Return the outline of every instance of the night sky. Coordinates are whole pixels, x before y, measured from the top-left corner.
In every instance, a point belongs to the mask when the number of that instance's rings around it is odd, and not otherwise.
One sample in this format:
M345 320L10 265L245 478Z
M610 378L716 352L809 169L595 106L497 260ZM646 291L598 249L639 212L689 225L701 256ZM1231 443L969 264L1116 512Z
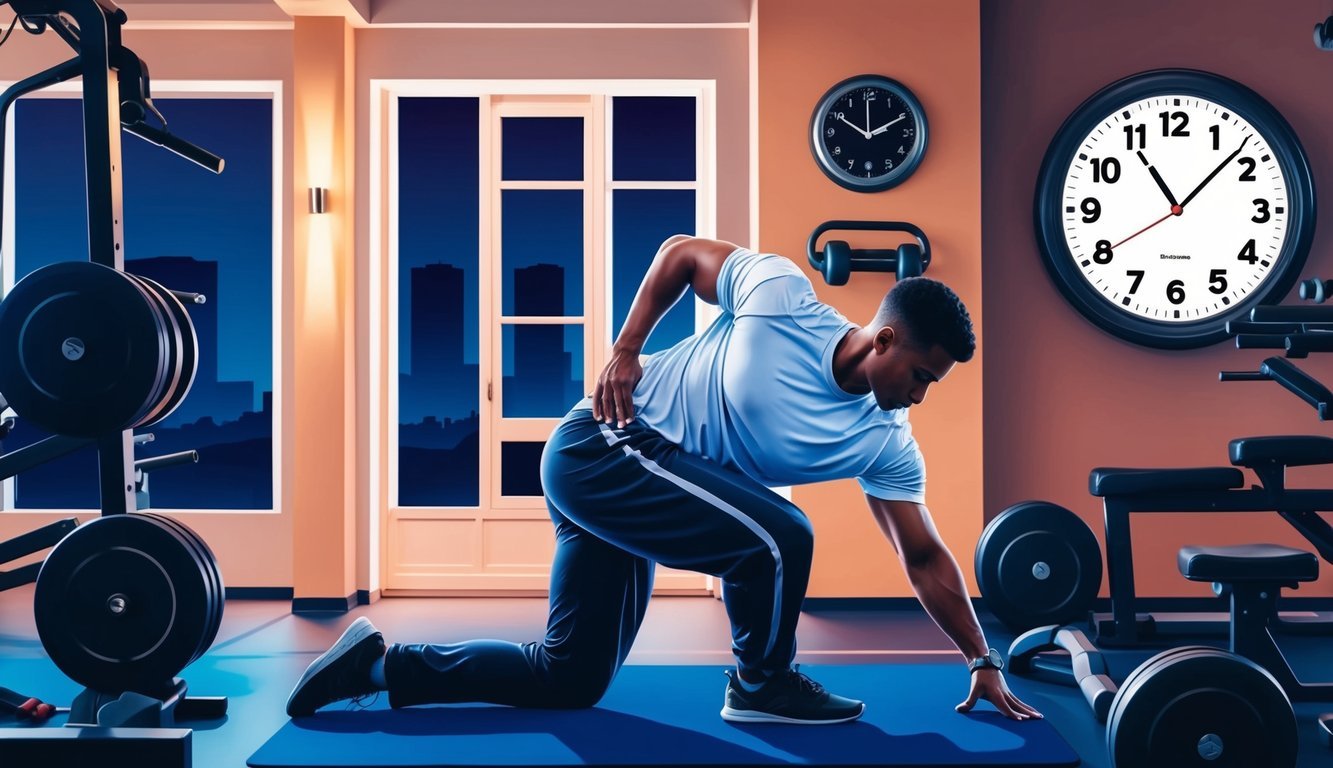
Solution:
M186 256L219 263L217 305L220 339L216 353L221 381L255 381L255 409L261 393L272 389L272 105L269 99L219 99L161 98L153 100L168 121L169 130L225 159L225 171L218 176L137 137L122 132L125 255L127 259L167 256ZM81 100L70 98L21 98L14 107L15 143L16 278L50 262L87 257L87 242Z
M170 419L151 428L157 440L136 452L140 458L195 448L201 463L155 472L151 485L154 508L272 509L272 415L266 393L272 391L273 235L273 112L271 98L160 98L154 100L172 132L224 158L226 170L218 176L132 135L121 133L125 267L159 280L168 288L206 293L207 305L188 307L200 338L200 371L186 400ZM15 222L15 279L52 262L87 259L87 218L81 102L78 98L27 98L14 105ZM16 504L21 508L98 508L96 453L83 451L32 470L16 478ZM9 451L45 436L20 414L19 426L3 446Z

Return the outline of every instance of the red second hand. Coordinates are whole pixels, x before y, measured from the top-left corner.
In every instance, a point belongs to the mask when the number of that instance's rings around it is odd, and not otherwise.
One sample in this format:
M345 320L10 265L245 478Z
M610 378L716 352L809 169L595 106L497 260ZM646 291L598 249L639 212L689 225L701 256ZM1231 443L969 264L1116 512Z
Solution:
M1112 251L1137 236L1156 226L1171 216L1179 216L1184 211L1181 205L1173 205L1168 213L1164 216L1115 244L1110 247Z

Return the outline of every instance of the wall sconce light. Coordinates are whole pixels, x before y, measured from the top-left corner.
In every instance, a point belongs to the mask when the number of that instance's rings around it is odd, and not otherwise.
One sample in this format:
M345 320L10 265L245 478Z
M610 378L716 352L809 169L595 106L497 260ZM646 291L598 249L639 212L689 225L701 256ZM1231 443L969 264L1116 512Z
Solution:
M328 189L323 187L311 187L309 190L309 212L313 214L321 214L327 212L328 208Z

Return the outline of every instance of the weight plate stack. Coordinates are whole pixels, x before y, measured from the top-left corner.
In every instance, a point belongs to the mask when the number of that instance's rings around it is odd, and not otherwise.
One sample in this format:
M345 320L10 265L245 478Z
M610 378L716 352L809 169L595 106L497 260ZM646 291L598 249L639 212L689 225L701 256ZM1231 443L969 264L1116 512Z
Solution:
M147 427L160 422L172 413L182 402L190 390L197 374L198 360L197 336L191 319L183 304L171 291L152 279L136 275L134 277L158 295L165 304L179 334L179 344L176 350L180 360L179 370L180 374L175 383L163 400L159 410L150 416L149 420L137 426Z
M1062 624L1084 620L1092 607L1100 588L1103 570L1100 545L1089 527L1070 510L1046 501L1026 501L1009 507L986 526L978 542L974 562L976 578L987 607L1007 627L1017 634L1040 626Z
M138 514L152 517L173 528L190 543L211 584L212 595L216 598L213 603L214 611L205 630L200 647L194 658L200 658L211 646L221 625L225 603L225 590L220 572L214 555L211 550L199 535L181 521L159 513L138 512Z
M152 408L163 389L169 355L165 317L138 284L121 271L88 261L66 261L39 268L18 281L0 304L0 389L17 413L48 432L89 438L130 427Z
M134 513L103 516L82 524L58 543L45 560L37 578L34 600L38 635L50 658L67 677L95 691L110 692L136 691L152 696L207 649L220 621L221 583L214 560L176 527L155 516Z
M1107 728L1107 744L1113 765L1122 768L1167 767L1196 768L1292 768L1296 763L1298 747L1297 723L1290 700L1275 679L1267 671L1247 659L1220 649L1198 645L1168 650L1149 659L1137 668L1119 689L1111 705Z

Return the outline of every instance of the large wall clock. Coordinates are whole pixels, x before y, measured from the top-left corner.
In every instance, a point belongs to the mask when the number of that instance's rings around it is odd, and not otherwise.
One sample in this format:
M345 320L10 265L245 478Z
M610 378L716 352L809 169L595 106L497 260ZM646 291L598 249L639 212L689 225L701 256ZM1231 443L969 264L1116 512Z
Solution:
M876 192L890 188L904 181L916 170L925 152L928 136L925 111L913 93L899 82L880 75L861 75L843 80L831 87L818 102L812 115L810 127L810 147L817 164L827 177L843 187L860 192Z
M1232 80L1200 71L1172 69L1146 72L1120 80L1095 93L1067 118L1050 144L1039 173L1034 205L1037 237L1045 267L1067 300L1097 326L1123 339L1145 346L1174 349L1206 346L1226 338L1225 322L1246 316L1253 305L1280 301L1296 280L1309 252L1315 221L1315 195L1308 161L1296 134L1277 110L1255 92Z

